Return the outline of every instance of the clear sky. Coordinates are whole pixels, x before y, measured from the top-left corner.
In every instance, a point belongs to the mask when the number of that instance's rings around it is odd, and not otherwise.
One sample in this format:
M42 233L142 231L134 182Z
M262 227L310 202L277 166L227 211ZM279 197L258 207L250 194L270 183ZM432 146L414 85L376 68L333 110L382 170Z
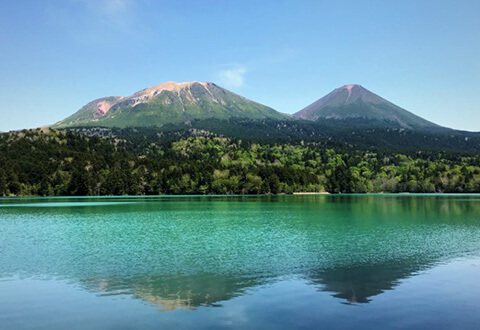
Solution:
M359 84L402 107L436 123L454 128L480 131L480 0L333 1L229 0L190 1L176 0L2 0L0 6L0 131L33 127L53 123L71 114L93 99L111 95L129 95L143 88L167 81L212 81L235 92L283 112L296 112L335 88L348 83Z

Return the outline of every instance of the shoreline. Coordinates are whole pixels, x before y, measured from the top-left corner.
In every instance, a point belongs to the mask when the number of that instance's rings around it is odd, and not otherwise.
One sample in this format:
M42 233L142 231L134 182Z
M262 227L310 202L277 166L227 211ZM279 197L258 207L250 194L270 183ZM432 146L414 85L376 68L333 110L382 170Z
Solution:
M346 196L463 196L480 196L480 192L456 193L449 192L447 193L440 192L432 193L421 193L399 192L394 193L386 192L356 193L340 193L318 192L296 192L289 194L184 194L186 195L178 194L145 195L100 195L88 196L90 195L74 196L65 195L51 196L25 195L17 196L0 196L0 200L32 198L50 199L59 199L78 198L82 199L89 198L141 198L164 197L255 197L268 196L272 197L277 196L304 196L313 195Z
M292 195L328 195L332 193L326 192L293 192Z

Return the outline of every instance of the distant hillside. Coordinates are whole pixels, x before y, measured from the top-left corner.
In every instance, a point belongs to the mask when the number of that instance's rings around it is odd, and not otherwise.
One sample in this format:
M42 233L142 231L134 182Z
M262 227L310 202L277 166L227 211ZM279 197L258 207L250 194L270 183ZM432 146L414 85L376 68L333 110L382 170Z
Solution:
M98 99L87 104L71 116L53 125L54 128L86 126L123 127L143 127L162 126L166 124L184 123L193 120L212 118L222 119L239 118L259 119L264 118L284 119L289 117L280 113L271 108L252 101L209 82L188 82L182 83L168 82L142 90L128 97L121 97L115 96Z
M390 102L371 92L359 85L346 85L336 89L293 115L295 118L315 121L327 119L365 119L372 120L372 126L396 127L413 129L426 128L438 128L441 127L416 115ZM352 126L355 126L355 122L351 121Z
M78 132L101 134L112 134L135 139L141 144L150 139L137 140L143 136L159 136L167 140L199 135L212 136L222 136L266 143L285 143L318 142L326 143L329 147L340 148L347 146L353 148L383 150L388 149L403 152L432 151L462 153L480 153L480 133L459 131L439 126L401 108L358 85L346 85L335 90L292 116L283 114L224 89L212 83L189 82L185 83L168 82L142 90L129 97L111 96L90 102L73 115L57 123L53 128L74 129ZM112 132L107 130L112 128L125 130Z
M287 143L291 144L310 143L321 143L326 147L350 150L372 150L407 153L430 152L443 152L459 154L480 154L480 133L435 128L418 130L393 127L384 127L374 121L378 126L372 126L372 120L362 119L346 119L342 120L326 119L319 121L262 119L258 120L242 119L235 119L221 120L212 118L192 121L186 124L168 124L159 128L151 127L106 128L98 127L77 127L68 129L79 133L106 138L118 138L134 142L137 150L148 146L152 141L164 143L182 138L200 136L210 137L215 136L228 137L258 143Z

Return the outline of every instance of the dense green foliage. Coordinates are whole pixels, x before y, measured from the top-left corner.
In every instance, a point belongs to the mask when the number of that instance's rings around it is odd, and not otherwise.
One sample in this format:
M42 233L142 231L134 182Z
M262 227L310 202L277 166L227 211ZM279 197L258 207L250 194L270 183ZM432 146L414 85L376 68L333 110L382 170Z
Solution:
M337 150L345 148L378 151L390 150L400 153L415 153L420 150L429 151L456 153L460 152L474 154L480 153L480 133L474 132L459 131L445 128L433 128L418 130L408 130L400 127L392 128L381 121L357 119L341 120L333 120L323 119L317 122L298 120L283 120L267 119L255 120L235 118L225 120L209 119L192 121L188 123L165 125L161 128L151 127L108 128L104 127L76 127L69 130L94 136L105 137L117 136L142 145L142 149L153 140L158 144L160 136L162 141L170 141L194 135L221 136L264 144L273 144L278 143L293 144L319 142L325 146Z
M132 138L127 139L112 135L102 138L70 132L57 131L27 130L0 135L0 195L79 195L168 194L250 194L308 192L356 193L373 192L480 192L480 157L476 155L464 155L433 152L401 153L384 150L363 150L346 147L333 148L326 143L319 142L297 143L259 143L255 141L213 136L182 136L165 138L159 133L139 136L132 133Z
M225 136L264 143L290 143L297 144L302 141L307 142L321 142L335 149L350 146L360 149L393 150L400 152L408 152L422 150L480 153L480 133L460 131L444 128L427 128L420 130L410 130L399 127L391 127L392 124L381 121L362 119L358 118L352 119L336 120L322 119L316 122L299 120L275 120L271 119L255 120L233 118L229 120L207 119L180 125L167 125L161 128L162 133L175 133L196 130L204 130ZM126 133L122 130L121 135Z

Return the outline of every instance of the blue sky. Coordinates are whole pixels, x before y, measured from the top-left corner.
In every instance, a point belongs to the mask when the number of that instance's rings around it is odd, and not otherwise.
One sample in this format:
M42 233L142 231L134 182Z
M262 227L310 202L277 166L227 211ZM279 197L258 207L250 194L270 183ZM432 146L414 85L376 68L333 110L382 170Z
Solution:
M148 86L167 81L212 81L244 96L287 113L296 112L335 88L348 83L357 83L404 108L439 124L455 128L480 131L480 0L433 1L336 1L226 0L222 1L102 0L4 0L0 6L0 131L32 127L53 123L71 114L93 99L111 95L129 95Z

